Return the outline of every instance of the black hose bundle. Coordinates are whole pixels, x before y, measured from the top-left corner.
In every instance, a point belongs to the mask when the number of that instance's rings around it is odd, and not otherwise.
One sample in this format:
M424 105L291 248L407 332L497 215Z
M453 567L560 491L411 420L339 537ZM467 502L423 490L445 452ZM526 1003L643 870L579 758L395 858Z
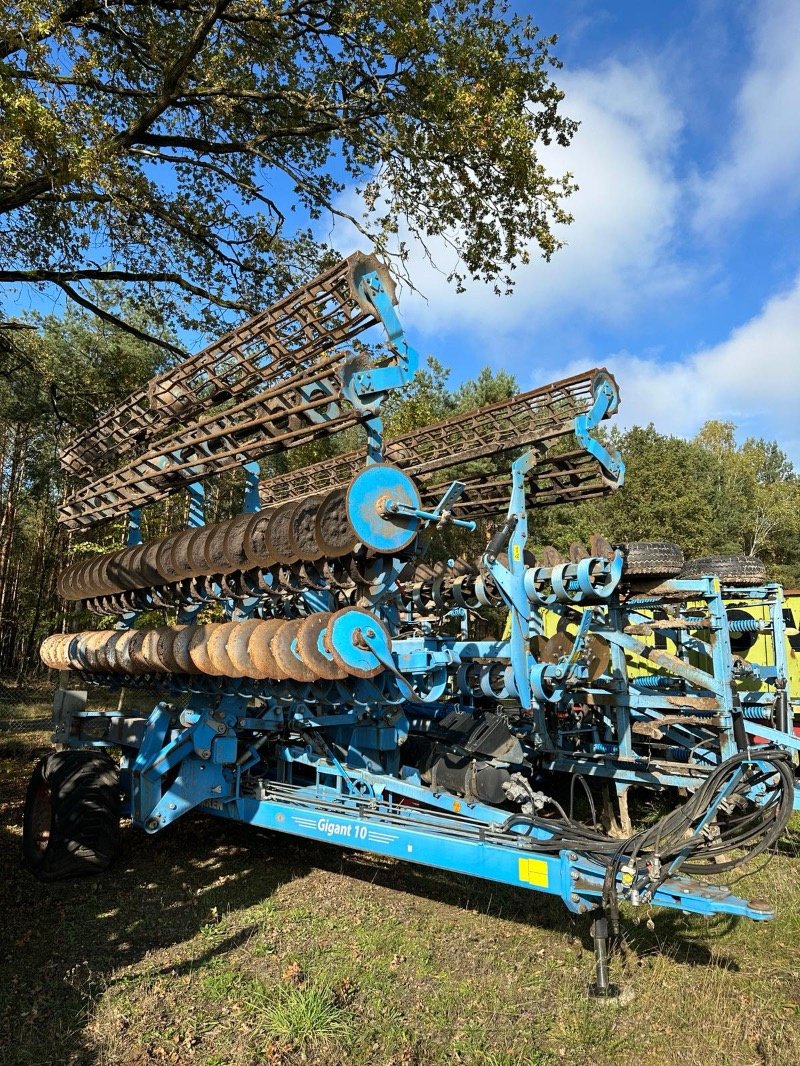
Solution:
M573 850L605 868L603 900L614 930L618 923L618 885L624 871L632 888L643 882L651 893L679 870L703 876L729 871L773 847L784 830L793 810L794 778L789 753L773 746L739 752L712 770L686 802L653 825L620 842L570 820L513 816L503 824L504 830L520 824L549 832L551 839L536 839L537 850L550 851Z

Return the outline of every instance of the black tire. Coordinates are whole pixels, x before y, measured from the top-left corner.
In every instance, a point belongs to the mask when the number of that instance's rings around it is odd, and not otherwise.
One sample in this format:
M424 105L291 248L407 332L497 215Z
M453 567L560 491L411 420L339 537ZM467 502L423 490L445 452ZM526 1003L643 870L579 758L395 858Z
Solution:
M656 577L673 577L680 573L684 564L684 554L679 546L670 542L632 542L622 546L625 560L624 573L631 577L639 576Z
M718 577L723 583L745 586L754 586L766 583L766 567L762 560L754 556L736 555L717 555L687 561L680 574L681 578L694 579L706 576Z
M23 823L23 854L26 866L37 879L48 882L101 872L111 864L118 846L120 807L119 773L116 765L105 753L94 751L66 750L50 753L39 762L33 772L26 795Z

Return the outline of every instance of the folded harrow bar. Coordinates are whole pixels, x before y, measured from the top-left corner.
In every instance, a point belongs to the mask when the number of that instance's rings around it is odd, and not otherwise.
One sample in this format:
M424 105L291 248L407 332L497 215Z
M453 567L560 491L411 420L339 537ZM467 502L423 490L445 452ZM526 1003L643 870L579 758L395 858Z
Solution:
M434 475L469 462L497 457L512 450L550 442L574 432L576 417L590 408L595 401L599 381L609 376L605 369L595 369L472 411L464 412L437 423L412 431L385 443L384 458L415 477L424 486ZM316 492L345 483L363 464L363 453L353 452L261 482L261 499L264 506L308 494L311 484ZM559 458L548 457L548 464L578 458L580 475L585 478L589 469L611 489L619 484L619 470L612 465L603 467L584 451ZM604 417L614 414L614 408L608 408Z
M373 306L362 294L358 285L366 272L377 271L383 284L393 297L394 286L384 266L374 257L356 252L196 354L155 378L148 387L138 390L98 420L61 451L59 459L64 470L75 477L92 477L109 458L117 461L145 443L149 448L155 439L169 429L186 423L200 412L234 397L259 390L264 383L303 372L328 349L350 342L381 319Z
M529 510L581 501L605 496L617 486L609 473L595 457L583 452L570 452L555 456L548 456L532 468L527 479ZM507 473L486 473L464 474L454 470L453 477L457 476L466 488L454 506L453 513L462 518L477 519L493 518L506 511L511 490L511 476ZM435 481L431 473L419 477L425 502L439 499L451 481Z
M334 433L369 418L370 381L389 365L401 366L405 381L416 368L416 355L406 346L391 306L393 287L385 289L386 271L374 257L353 256L263 317L246 324L223 346L210 348L160 379L119 410L109 422L100 422L67 453L72 469L76 457L104 457L117 446L118 435L131 432L131 422L142 419L135 431L138 440L152 426L182 426L118 469L102 475L73 493L59 509L60 520L69 530L84 529L113 518L130 509L166 498L185 485L288 447ZM187 427L185 392L199 373L207 407L263 383L266 387L249 398L209 414ZM372 358L340 348L377 321L385 326L390 354ZM263 350L260 360L251 355L228 370L227 363L241 334L251 343L256 336ZM334 301L333 312L324 305Z

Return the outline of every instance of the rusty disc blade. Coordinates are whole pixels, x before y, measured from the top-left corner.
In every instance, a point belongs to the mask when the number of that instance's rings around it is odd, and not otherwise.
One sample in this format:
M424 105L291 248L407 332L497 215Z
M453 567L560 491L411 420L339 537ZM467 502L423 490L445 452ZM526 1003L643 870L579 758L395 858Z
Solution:
M189 577L193 569L190 561L189 550L192 539L198 531L194 528L190 528L180 532L177 536L173 545L171 559L174 572L173 580L178 581Z
M253 678L257 678L261 676L258 671L255 664L249 654L248 647L250 639L258 627L263 624L260 620L252 619L237 623L226 644L226 652L233 666L238 672L238 676Z
M95 672L100 671L102 668L99 659L100 648L105 644L108 636L108 631L96 631L88 633L84 642L84 652L86 659L88 669Z
M163 632L164 627L149 629L144 631L145 635L142 644L142 651L141 655L142 659L147 665L147 671L161 673L170 671L170 667L167 664L163 663L159 654L159 641Z
M94 669L100 672L110 672L110 667L108 657L108 648L110 640L115 636L115 631L111 630L102 631L102 639L98 639L93 643Z
M590 682L595 682L598 678L607 673L611 659L610 645L597 634L590 634L586 644L586 651L584 656L588 671L588 678Z
M157 656L157 643L158 637L155 629L142 630L141 650L140 657L142 662L145 666L147 672L161 672L162 669L158 663Z
M121 667L117 658L116 651L117 647L127 631L123 630L115 630L109 636L102 653L102 657L105 661L107 665L107 669L111 672L117 673L121 671Z
M81 571L81 590L83 596L95 596L97 587L97 565L99 561L97 555L93 555L91 559L87 559Z
M144 587L157 586L163 582L157 566L158 552L165 537L145 542L138 564L138 568L140 585Z
M84 593L85 596L92 596L96 595L97 585L97 578L96 576L99 560L97 556L93 556L88 562L83 572L82 581Z
M142 577L142 559L147 548L146 544L142 543L129 549L130 554L126 562L126 579L125 591L132 591L141 588L145 583Z
M192 625L188 625L177 631L172 640L171 653L178 667L179 672L192 675L202 673L194 664L190 654L189 646L196 632L200 627Z
M76 658L80 664L81 669L87 669L87 671L93 671L94 667L94 654L92 648L92 641L95 634L93 630L85 630L81 633L78 633L76 641Z
M589 682L593 682L606 672L610 662L610 649L608 644L597 635L591 634L587 639L583 659L587 666ZM540 646L539 660L543 662L555 663L569 655L572 651L574 644L574 640L566 631L561 630Z
M210 525L204 549L206 568L210 573L222 573L228 569L227 555L225 549L225 541L229 526L228 520Z
M190 540L187 549L187 553L190 567L189 576L194 577L202 576L209 572L210 568L206 558L206 546L211 533L212 526L203 526L196 530Z
M134 576L130 566L130 562L133 551L131 548L123 548L113 554L109 560L106 568L106 572L109 580L113 585L115 592L122 592L133 588Z
M173 652L174 638L187 627L183 626L166 626L158 628L155 632L157 633L154 653L156 660L164 671L171 673L178 673L183 672Z
M346 502L347 488L338 488L325 495L318 507L315 525L315 535L322 555L332 558L339 557L352 551L356 543L356 536L348 519Z
M99 557L93 556L84 569L82 580L84 596L93 596L97 595L99 585L97 573L99 565L101 561Z
M570 562L577 563L589 557L589 553L584 545L577 542L570 543L570 545L568 554Z
M179 531L166 537L161 541L156 555L155 564L161 579L164 583L171 583L177 579L177 571L173 554L173 550L183 531Z
M148 635L148 630L142 629L134 632L134 635L128 647L128 652L131 672L137 674L144 674L150 672L151 667L146 657L144 648Z
M64 584L66 594L65 598L72 600L84 598L84 585L83 576L92 560L82 560L72 567Z
M556 548L551 545L547 545L543 547L541 554L541 565L550 568L560 565L564 560Z
M238 678L243 676L232 662L226 650L227 643L240 623L236 622L229 622L216 626L209 636L206 649L208 657L214 665L217 673L229 678Z
M270 646L274 658L278 666L288 678L300 682L308 682L318 679L318 675L308 664L301 660L293 649L302 620L296 619L284 622L282 626L275 631Z
M547 663L554 664L571 653L574 642L565 631L559 631L543 643L540 648L540 660Z
M71 599L72 576L72 567L68 567L59 573L56 580L56 591L59 598L66 600Z
M45 666L49 669L59 669L60 657L58 650L60 634L52 634L44 639L41 644L39 650L40 658Z
M319 558L322 553L316 534L316 519L319 506L324 499L324 495L315 495L300 500L292 515L289 531L289 539L295 558L304 561L309 561Z
M243 549L248 566L262 568L270 566L275 561L272 553L268 534L269 526L274 509L254 513L245 528L243 536Z
M100 596L111 594L116 590L116 586L114 582L110 577L109 568L113 555L105 555L102 558L96 572L97 576L98 588L97 595Z
M330 654L324 651L322 638L331 616L330 612L320 612L311 615L300 622L297 631L296 644L297 652L302 660L317 677L326 680L343 680L348 673L338 665Z
M113 660L116 670L125 673L133 673L130 655L130 646L137 633L133 630L125 630L121 635L119 640L115 643L113 651Z
M217 676L217 669L208 654L208 640L213 629L217 624L213 623L208 625L201 625L194 627L194 631L188 645L189 656L198 672L211 676Z
M253 513L243 513L235 517L228 522L223 545L225 560L225 570L229 572L236 569L243 568L247 565L247 557L244 542L246 531L253 517Z
M273 557L278 563L289 564L297 558L295 550L292 545L291 534L296 510L303 501L299 500L290 500L276 508L272 513L267 534Z
M75 657L76 647L80 634L71 633L65 636L64 641L59 650L59 655L64 664L64 669L82 669L82 667Z
M71 584L74 591L72 599L81 599L86 598L88 587L88 572L93 562L93 558L89 558L80 561L77 565Z
M74 638L74 634L62 634L59 639L56 651L56 657L59 664L57 668L63 670L68 670L73 668L70 660L70 647Z
M613 559L615 552L613 547L609 541L599 533L592 533L589 539L590 552L592 556L609 559Z
M261 623L259 627L254 630L248 642L248 654L254 665L258 678L265 678L283 680L289 678L279 667L271 651L271 644L272 638L279 628L284 624L284 620L278 619L272 619Z

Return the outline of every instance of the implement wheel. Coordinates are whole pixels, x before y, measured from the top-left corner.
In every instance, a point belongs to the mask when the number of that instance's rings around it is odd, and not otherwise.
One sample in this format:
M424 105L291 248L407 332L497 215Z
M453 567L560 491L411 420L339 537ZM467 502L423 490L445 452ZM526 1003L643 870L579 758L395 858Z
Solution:
M109 866L117 850L120 815L119 773L116 765L104 752L67 750L49 754L39 762L33 772L26 795L23 824L23 854L26 866L37 879L48 882L100 872Z
M762 560L754 556L736 555L718 555L691 560L686 563L680 574L681 578L692 579L707 576L718 577L723 583L744 586L756 586L766 583L766 568Z
M679 546L670 542L631 542L623 546L624 560L624 573L630 577L640 576L655 577L672 577L679 574L684 564L684 554Z

